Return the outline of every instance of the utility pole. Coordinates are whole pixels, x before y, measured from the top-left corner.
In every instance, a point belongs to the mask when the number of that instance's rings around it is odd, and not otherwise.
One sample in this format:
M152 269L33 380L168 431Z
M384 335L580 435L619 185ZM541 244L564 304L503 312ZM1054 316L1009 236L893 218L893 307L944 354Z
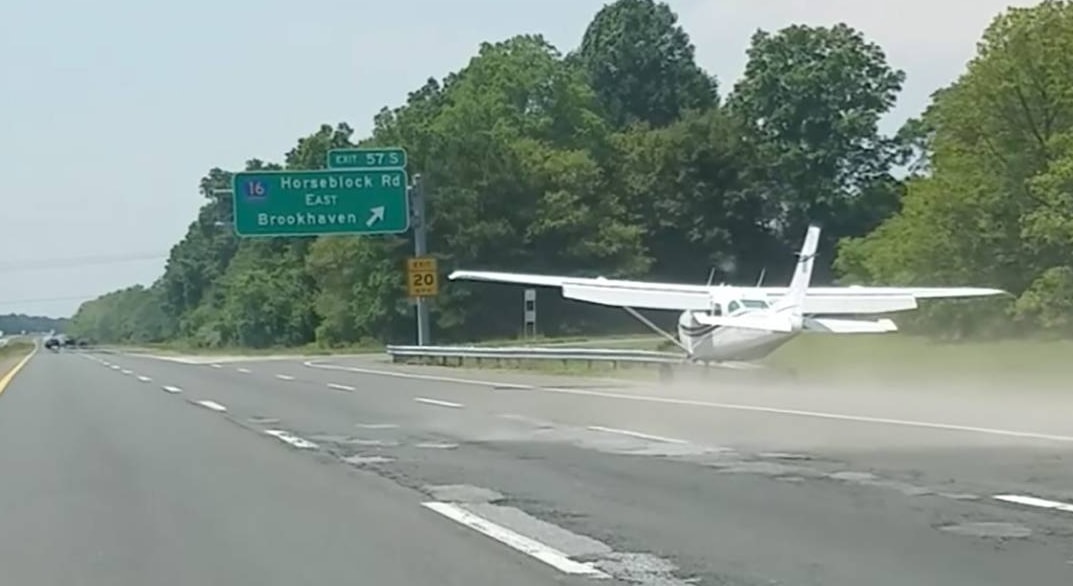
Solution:
M421 174L414 173L410 190L414 244L414 256L418 258L424 257L427 253L427 230L425 210L425 197ZM419 346L429 345L431 341L427 298L419 295L416 299L417 321L417 342Z

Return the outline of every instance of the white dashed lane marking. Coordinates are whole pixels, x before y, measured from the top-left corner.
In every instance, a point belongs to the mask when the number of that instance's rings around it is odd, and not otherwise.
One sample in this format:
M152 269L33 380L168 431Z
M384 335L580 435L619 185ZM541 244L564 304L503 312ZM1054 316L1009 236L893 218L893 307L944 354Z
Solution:
M1041 508L1056 510L1073 513L1073 504L1022 495L997 495L992 498L1001 501Z
M356 391L355 387L334 383L327 383L328 387L333 389L345 391Z
M132 373L132 371L127 369L122 369L121 372L122 374L127 375L131 375Z
M294 380L294 377L289 375L281 374L275 374L276 378L283 380Z
M543 562L566 574L583 575L598 578L608 578L611 577L590 564L574 561L562 552L481 517L451 503L437 502L423 502L422 506L500 542L516 550Z
M151 378L147 376L141 375L142 376L138 376L138 380L142 382L150 382Z
M589 430L628 436L636 438L676 444L685 444L689 442L684 440L654 435L627 430L597 426L588 426Z
M465 406L463 404L439 400L419 397L414 399L414 401L421 403L451 408L461 408Z
M227 410L225 406L210 400L201 400L196 403L209 409L220 412L224 412Z
M251 372L248 368L237 368L237 371L241 373L247 373L247 374Z
M183 390L178 387L170 385L166 385L161 388L166 392L174 394L181 393Z

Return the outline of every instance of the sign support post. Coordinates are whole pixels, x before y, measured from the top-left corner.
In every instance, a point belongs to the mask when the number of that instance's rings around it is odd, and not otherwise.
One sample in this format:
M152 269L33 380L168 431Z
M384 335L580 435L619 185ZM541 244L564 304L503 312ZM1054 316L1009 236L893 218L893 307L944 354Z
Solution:
M413 212L412 225L414 240L414 256L419 259L427 255L427 232L424 191L420 174L414 174L410 191L411 199L411 208ZM420 347L431 343L429 316L427 299L424 295L416 297L417 329L417 342Z
M524 312L523 337L528 338L535 338L537 334L536 325L536 290L531 288L524 291Z

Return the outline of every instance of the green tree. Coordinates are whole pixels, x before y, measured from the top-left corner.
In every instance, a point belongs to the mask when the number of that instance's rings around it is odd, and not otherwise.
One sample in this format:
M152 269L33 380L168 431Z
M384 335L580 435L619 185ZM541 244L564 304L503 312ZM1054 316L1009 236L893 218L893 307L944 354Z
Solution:
M710 108L718 103L717 82L695 64L694 48L687 34L677 23L677 16L666 3L652 0L617 0L601 8L587 27L580 47L574 57L587 74L610 124L617 129L639 122L656 127L666 126L676 120L687 110Z
M18 334L23 331L30 332L47 332L53 330L60 332L64 331L68 326L68 320L63 318L54 318L43 316L33 316L22 314L13 314L0 315L0 329L5 335Z
M162 341L172 334L170 320L163 310L161 302L161 290L157 288L145 288L141 284L112 292L82 304L71 318L67 333L80 338L89 338L98 343L145 343Z
M1073 54L1073 3L1047 0L1031 8L1012 8L995 19L985 31L976 55L957 82L937 94L925 117L931 172L911 181L900 212L869 235L842 244L838 268L854 280L895 282L986 283L1011 291L1022 298L1010 308L1022 328L1066 328L1053 309L1069 305L1070 250L1073 243L1070 191L1073 163L1073 81L1068 74L1069 55ZM940 306L934 312L957 322L964 332L995 331L1005 323L1003 305L990 304L981 310Z
M830 250L839 237L865 234L896 209L900 190L889 174L892 167L906 155L897 140L878 134L878 119L893 107L905 74L890 67L881 48L844 23L829 27L791 25L774 34L758 30L752 38L745 72L727 102L733 113L747 126L758 159L752 181L768 194L781 237L789 248L799 241L807 223L814 220L826 225L821 249ZM818 278L823 278L827 261L818 267Z
M430 246L445 267L524 268L535 271L599 271L608 274L638 274L647 268L638 227L626 222L624 207L598 160L611 150L609 128L600 116L596 97L581 72L565 64L560 54L540 36L523 35L495 44L486 43L466 67L443 82L440 96L434 89L414 96L413 108L397 113L378 130L415 138L418 161L429 189ZM457 284L445 289L435 306L440 333L453 337L514 333L518 327L516 315L488 311L488 307L506 307L517 291ZM551 302L543 308L553 316L560 305ZM390 266L402 267L401 254Z
M616 168L612 175L620 183L632 223L644 227L644 246L654 260L650 276L664 280L701 282L711 268L717 268L719 279L737 281L743 278L755 278L772 248L772 238L763 221L771 214L762 195L751 188L748 177L753 155L748 144L742 140L742 127L721 108L687 114L681 121L660 129L635 128L616 137Z

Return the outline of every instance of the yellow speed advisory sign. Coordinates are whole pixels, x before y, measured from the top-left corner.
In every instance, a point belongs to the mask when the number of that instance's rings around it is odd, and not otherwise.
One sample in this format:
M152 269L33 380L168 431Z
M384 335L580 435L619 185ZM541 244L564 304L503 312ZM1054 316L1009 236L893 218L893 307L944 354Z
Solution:
M407 274L408 296L413 297L435 297L438 293L438 275L436 258L429 256L423 257L412 257L407 260Z

